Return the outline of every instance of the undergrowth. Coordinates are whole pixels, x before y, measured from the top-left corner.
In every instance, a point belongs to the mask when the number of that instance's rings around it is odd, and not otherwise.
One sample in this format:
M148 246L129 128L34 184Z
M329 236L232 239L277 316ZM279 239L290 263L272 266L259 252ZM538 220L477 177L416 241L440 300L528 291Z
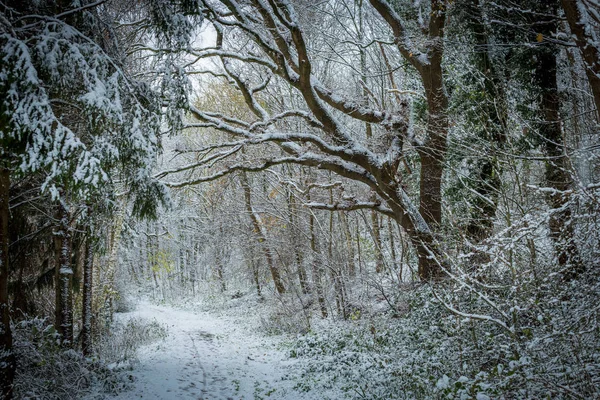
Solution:
M600 298L600 279L594 270L576 281L567 282L553 274L541 282L526 281L515 285L497 286L487 290L451 283L419 286L398 296L403 308L411 310L400 317L392 309L388 313L369 316L358 316L348 321L324 321L314 324L311 333L299 337L289 350L291 358L297 358L296 389L303 391L331 391L350 399L404 399L425 398L458 399L539 399L598 398L600 394L600 328L598 317ZM495 322L478 317L490 317L506 323L506 328ZM461 315L448 311L448 306L460 311Z
M129 373L136 356L136 351L140 346L165 337L167 333L166 328L154 321L150 322L139 319L132 319L125 324L117 323L97 341L94 357L85 357L78 351L61 347L59 340L59 335L47 319L32 318L14 324L14 350L17 361L17 368L14 386L14 397L20 399L37 399L78 400L84 398L102 398L108 394L117 394L127 389L134 379Z

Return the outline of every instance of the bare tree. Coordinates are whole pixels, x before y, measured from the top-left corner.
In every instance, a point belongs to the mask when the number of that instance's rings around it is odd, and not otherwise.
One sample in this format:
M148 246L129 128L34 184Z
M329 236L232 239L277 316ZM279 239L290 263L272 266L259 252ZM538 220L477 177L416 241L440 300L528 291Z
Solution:
M403 20L387 1L372 0L374 11L387 23L392 35L392 40L373 38L362 45L368 46L381 41L392 44L419 75L428 109L426 135L421 139L409 134L409 123L406 112L366 107L350 99L339 96L318 79L316 71L318 64L312 53L312 47L303 26L302 16L289 1L253 1L241 3L234 1L205 1L206 14L217 33L216 46L197 49L190 53L197 59L216 58L221 60L221 72L209 72L223 77L241 93L256 120L248 121L191 106L190 111L197 121L188 124L188 128L209 127L222 131L237 139L204 148L205 152L213 151L213 155L185 168L200 167L209 163L213 166L239 151L244 146L276 144L280 152L271 152L272 156L225 165L211 174L199 178L167 183L174 188L211 180L241 170L249 172L262 170L285 163L294 163L327 170L346 178L365 184L378 195L374 200L350 198L331 204L311 204L312 207L331 210L345 210L372 209L391 217L407 231L419 257L419 276L425 280L441 277L443 258L437 244L436 232L442 220L441 191L448 127L447 102L442 73L443 41L446 7L443 1L430 2L429 22L419 28L426 33L416 45L410 41L411 35ZM399 170L405 140L417 149L421 162L419 203L415 203L402 185L402 175ZM274 85L286 86L296 93L299 106L272 113L259 98ZM372 151L348 126L353 121L374 124L390 138L388 144ZM282 132L277 129L294 118L303 121L303 132L291 131ZM312 6L299 4L303 13ZM248 40L240 46L240 36Z

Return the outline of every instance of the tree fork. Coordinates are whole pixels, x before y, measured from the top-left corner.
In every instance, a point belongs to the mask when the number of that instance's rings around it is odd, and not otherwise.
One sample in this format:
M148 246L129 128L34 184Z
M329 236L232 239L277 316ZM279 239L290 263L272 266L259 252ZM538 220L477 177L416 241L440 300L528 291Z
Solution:
M393 33L396 46L402 55L418 72L424 87L428 107L427 138L423 144L417 147L421 162L420 179L419 214L434 233L442 223L442 204L441 185L447 148L448 118L448 100L444 88L442 61L444 49L443 41L446 18L446 2L442 0L432 0L427 36L428 43L426 52L416 56L420 51L411 47L407 32L399 16L386 0L369 0L372 5L389 26ZM411 240L417 249L418 259L418 273L421 280L438 279L443 274L439 259L430 255L436 252L434 245L433 234L426 234L413 230L408 230ZM399 210L397 221L401 221L404 210Z

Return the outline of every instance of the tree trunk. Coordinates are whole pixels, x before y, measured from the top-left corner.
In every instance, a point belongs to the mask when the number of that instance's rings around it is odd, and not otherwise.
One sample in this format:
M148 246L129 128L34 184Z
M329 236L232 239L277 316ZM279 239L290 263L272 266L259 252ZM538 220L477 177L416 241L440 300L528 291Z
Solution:
M347 216L345 211L340 211L340 219L344 233L346 243L347 255L347 262L348 276L352 278L355 277L356 272L354 247L352 235L350 230Z
M378 212L372 211L371 216L372 227L374 248L375 254L375 267L376 273L381 273L384 269L384 262L382 249L381 230L381 225ZM373 195L372 201L376 200Z
M315 227L315 218L313 212L310 212L309 217L310 247L311 247L312 255L311 267L314 287L316 292L317 299L321 312L322 318L327 318L328 314L326 305L323 285L322 281L323 275L323 271L322 264L323 262L318 243L318 240ZM310 192L307 192L307 201L310 202Z
M88 237L86 238L85 249L85 258L83 270L83 282L82 305L82 329L81 333L82 341L82 351L84 356L90 355L92 351L92 294L93 266L94 252L92 242L93 239L91 230L88 230Z
M392 191L387 188L383 189L388 192L383 198L400 199L402 206L398 208L393 203L387 202L394 209L395 218L408 233L417 251L418 259L418 272L420 279L426 281L439 279L443 275L441 255L436 245L436 233L439 229L442 221L442 204L441 185L447 148L448 118L448 101L444 86L442 63L444 48L444 32L446 17L446 0L432 0L428 27L426 51L415 57L414 51L419 51L412 48L406 28L391 4L384 0L370 0L371 4L388 24L394 34L395 42L401 54L418 72L425 91L428 109L427 136L423 143L416 148L420 158L420 187L418 216L415 210L406 210L407 202L401 198L405 195L399 187ZM394 177L387 177L381 180L382 184L392 181ZM399 137L403 137L403 132L398 132ZM403 217L408 213L408 218ZM391 171L392 175L397 171Z
M216 251L215 258L217 278L220 284L220 289L223 294L226 290L226 285L224 276L223 265L223 258L222 250L220 249L216 249Z
M15 360L12 348L13 339L10 324L9 298L8 294L9 272L9 234L8 225L10 213L9 206L10 170L4 167L0 167L0 397L4 399L11 399L13 392L13 384L16 366Z
M333 242L334 244L334 218L336 213L331 212L329 215L329 229L328 252L328 263L332 282L333 282L336 300L336 306L338 315L341 315L345 320L347 317L345 287L343 277L343 266L334 259ZM333 193L331 188L330 191L330 202L333 203Z
M377 273L381 273L384 269L383 256L381 244L381 231L379 217L377 211L371 211L372 234L375 256L375 269ZM360 61L362 88L362 101L365 106L369 106L369 94L367 88L368 77L367 74L367 56L363 46L358 46L357 50L359 51ZM362 43L364 34L363 11L363 1L359 0L354 2L358 10L358 43ZM373 140L373 130L371 122L365 122L365 135L367 140L367 144L372 144ZM370 195L370 200L374 202L378 199L374 191Z
M108 253L109 255L106 270L106 277L105 284L109 290L105 290L106 296L103 303L108 305L107 315L112 323L112 320L116 301L115 278L117 268L119 247L123 226L123 222L125 218L125 200L123 199L116 203L116 208L114 218L112 222ZM156 237L156 249L158 252L158 234Z
M417 149L419 153L421 162L420 179L419 212L425 222L434 233L439 230L442 220L442 196L441 192L442 178L447 147L448 118L447 114L448 102L444 89L442 77L441 58L441 53L438 57L432 58L430 66L422 70L421 75L424 83L429 112L427 125L428 137L426 142ZM419 261L418 270L419 277L423 280L439 279L443 274L438 260L431 256L430 252L436 252L435 242L426 237L420 237L416 240L422 244L416 246Z
M290 215L289 218L290 226L289 231L292 235L290 239L294 249L295 261L301 290L303 294L308 294L310 291L309 284L307 280L307 275L303 263L303 256L299 246L297 245L301 234L299 230L297 218L296 219L297 205L294 194L290 191L287 199L288 201L288 211Z
M392 271L397 271L398 267L396 250L395 246L395 242L393 228L393 224L392 219L388 218L387 220L388 232L390 244L390 249L391 265Z
M312 274L317 296L317 300L320 308L322 317L327 319L328 313L325 301L324 291L322 281L322 266L321 268L322 259L317 242L317 236L316 238L314 215L311 213L309 217L310 241L311 248L313 255L312 264Z
M279 271L274 264L273 258L271 252L266 242L266 235L264 234L258 217L252 206L251 197L251 192L246 172L241 172L241 183L244 193L245 202L246 208L250 218L256 235L263 252L277 292L281 294L285 293L285 288L281 279Z
M338 314L341 315L344 320L347 319L347 315L346 292L345 288L344 281L341 269L337 268L333 268L331 271L332 279L334 284L334 288L336 293L336 303Z
M558 93L556 47L548 44L535 51L536 63L536 69L534 73L534 80L541 91L540 104L543 120L539 128L540 136L544 141L543 146L547 157L545 175L547 185L555 190L548 197L549 204L554 210L550 218L550 235L554 242L557 259L560 266L568 269L567 275L571 276L583 268L574 239L574 234L571 222L571 211L568 205L568 196L567 191L572 187L568 158L565 152L565 145L560 122L560 101ZM552 19L545 24L541 25L541 33L548 38L557 28L556 20ZM556 12L557 5L554 1L549 0L550 7Z
M218 243L215 252L215 260L217 277L220 284L220 289L223 294L226 290L226 283L224 275L224 264L225 258L224 243ZM224 239L223 228L222 224L219 222L219 236L222 240Z
M72 286L73 272L71 256L72 234L70 224L70 214L65 205L61 201L59 204L59 225L55 233L57 256L57 262L55 272L55 290L56 294L55 315L55 327L61 339L61 343L65 346L72 346L73 342L73 311Z
M575 38L576 43L582 56L586 73L594 99L596 110L596 119L600 124L600 45L586 32L590 29L594 30L588 15L584 17L584 13L588 13L587 7L592 7L591 2L588 6L580 0L560 0L571 31Z
M262 298L262 294L259 276L259 269L257 264L253 257L252 257L249 263L251 270L255 287L257 291L258 298Z
M495 154L495 148L502 148L506 140L505 127L506 116L504 111L505 95L500 79L489 54L490 47L480 0L473 0L468 6L468 23L475 39L476 50L474 54L475 66L483 78L483 86L478 90L483 90L484 102L479 106L482 112L480 116L475 117L477 126L481 126L476 133L479 137L491 145L491 152L477 164L473 171L475 183L473 188L477 194L474 200L469 222L466 228L467 237L474 243L478 244L488 237L492 230L497 207L497 189L500 185L501 167ZM488 257L481 258L479 253L473 261L475 265L487 261Z
M152 278L154 283L154 289L157 290L159 289L159 283L157 278L158 262L158 245L159 245L158 241L156 224L149 222L147 226L149 233L146 238L147 239L146 244L148 265L149 269L148 271Z

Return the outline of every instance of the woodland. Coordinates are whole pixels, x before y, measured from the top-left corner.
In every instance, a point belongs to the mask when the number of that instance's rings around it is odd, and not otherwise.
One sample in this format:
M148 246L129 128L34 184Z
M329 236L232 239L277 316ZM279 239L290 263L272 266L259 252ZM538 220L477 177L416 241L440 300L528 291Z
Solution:
M255 390L252 396L239 392L236 398L411 399L589 399L600 397L600 1L589 0L0 0L0 398L57 399L126 398L138 348L167 338L169 330L156 320L122 322L120 314L150 304L240 316L261 337L280 338L280 353L294 362L288 373L289 389ZM206 391L202 398L221 398Z

